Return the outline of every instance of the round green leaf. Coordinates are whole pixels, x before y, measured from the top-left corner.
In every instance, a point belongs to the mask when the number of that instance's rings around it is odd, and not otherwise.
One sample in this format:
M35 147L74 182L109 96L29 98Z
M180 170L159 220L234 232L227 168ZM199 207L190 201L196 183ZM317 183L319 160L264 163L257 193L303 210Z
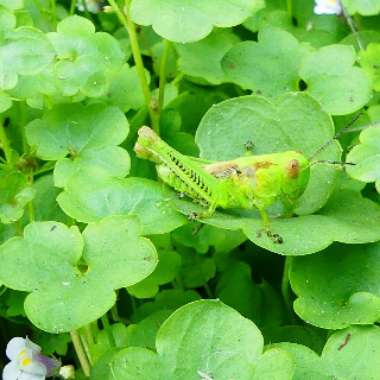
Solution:
M298 83L299 77L298 73L304 50L295 38L289 33L280 29L268 27L260 31L258 38L258 42L250 41L244 41L231 48L224 57L222 63L223 68L228 78L245 89L249 89L261 94L268 96L275 96L288 91L298 90Z
M57 161L54 172L54 181L56 186L61 187L66 187L70 180L76 176L92 178L97 177L103 178L112 177L124 177L128 174L130 167L130 158L126 150L117 146L108 146L104 148L83 150L82 153L73 160L69 158L64 158Z
M82 238L77 227L73 227L69 228L63 224L56 222L35 222L25 227L24 232L24 237L14 237L3 244L0 248L0 255L2 263L0 270L0 277L2 282L12 289L31 292L38 289L45 288L49 288L51 284L74 280L76 274L73 267L80 257L83 246Z
M164 284L169 283L175 279L178 273L181 262L181 258L179 254L174 251L169 251L163 250L159 251L158 258L158 264L154 272L146 278L140 282L135 285L128 287L128 292L133 296L139 298L153 298L157 294L159 290L159 286Z
M379 379L380 367L380 363L378 359L380 355L380 328L376 326L368 326L364 327L352 326L353 327L334 333L329 339L322 353L322 359L338 379L357 380L355 379L375 380Z
M262 0L240 0L236 2L232 2L227 0L210 0L206 1L198 0L133 0L130 10L133 21L141 25L152 25L155 32L164 38L173 41L182 43L198 41L204 38L211 33L213 26L218 27L229 27L241 24L247 18L256 10L260 8L262 4Z
M26 132L28 143L37 149L37 155L44 160L55 160L63 158L69 154L75 157L85 150L110 146L120 144L127 136L129 129L128 123L123 113L117 108L99 104L94 104L86 106L79 104L68 104L66 105L60 105L44 112L42 119L35 119L26 126Z
M85 247L83 258L91 270L90 275L94 278L98 280L102 278L107 281L108 285L115 289L132 285L137 283L150 275L155 268L158 262L158 258L155 247L148 239L141 237L140 225L134 219L119 215L106 218L98 222L88 225L83 233Z
M348 12L348 13L353 14L357 13L360 14L364 16L372 16L377 15L380 11L380 4L378 0L342 0L342 2Z
M143 234L160 234L169 232L185 223L187 219L177 212L172 202L174 194L156 182L150 180L139 178L131 178L123 179L111 178L98 180L77 176L69 182L64 191L58 196L57 200L62 209L70 216L78 221L86 223L96 221L108 215L123 214L130 214L138 216L142 224Z
M271 223L272 233L278 233L282 238L282 244L276 244L262 232L263 224L258 215L252 215L249 219L245 216L234 216L224 213L216 213L211 217L203 219L202 222L230 230L242 230L251 241L267 250L284 255L306 255L321 251L329 246L335 241L350 244L363 244L380 240L380 207L376 203L364 198L356 191L340 189L332 196L327 204L317 214L301 216L293 218L272 218ZM186 202L177 201L176 205L184 214L188 215L192 212L201 212L202 208Z
M54 50L44 33L37 29L30 27L21 27L7 34L6 41L0 46L0 88L7 89L11 89L16 86L18 75L35 75L43 71L54 60Z
M48 91L41 91L47 93L54 101L59 102L62 96L87 96L97 98L106 94L109 86L110 76L121 67L124 62L124 53L120 45L116 39L108 33L100 32L95 33L95 27L92 22L85 18L74 15L66 18L57 25L57 32L48 33L47 36L53 45L57 55L57 60L54 66L54 70L49 74L49 81L55 83L55 89Z
M0 169L0 219L1 223L7 224L15 222L23 216L25 206L34 198L35 192L34 188L29 183L26 175L18 171L5 169Z
M321 103L325 111L335 115L343 115L352 113L360 109L370 100L371 94L371 85L363 70L357 67L352 67L356 59L356 54L353 46L339 45L329 45L309 54L304 58L300 72L300 76L307 84L307 92Z
M234 34L231 30L217 29L206 38L197 42L185 44L176 44L176 49L179 55L179 69L187 75L204 79L212 84L219 84L227 81L227 79L222 68L221 63L223 57L228 50L240 40L238 36ZM207 60L203 59L207 56Z
M370 43L365 50L359 51L360 65L364 69L371 79L373 84L373 89L376 91L380 91L380 66L378 63L380 60L380 43Z
M156 340L157 355L151 351L138 349L142 357L134 356L134 360L128 360L135 349L128 348L115 360L111 364L112 372L117 373L116 380L132 379L131 374L140 379L163 379L172 380L180 378L185 380L190 379L211 377L222 380L227 380L234 376L239 379L252 379L255 365L261 357L263 346L263 339L260 332L252 322L242 317L234 310L226 306L219 301L209 300L204 300L191 303L180 308L169 317L159 329ZM281 379L288 379L288 377L281 377Z
M148 276L154 269L157 264L157 255L153 244L148 240L140 236L140 228L137 219L119 215L109 217L97 223L89 225L84 231L82 238L77 227L70 228L58 222L36 222L27 226L24 231L24 238L16 237L9 240L0 247L0 257L2 264L0 271L0 281L12 289L30 292L25 301L25 310L28 317L38 328L53 333L71 331L91 322L102 316L115 302L115 290L121 287L132 285Z
M333 246L321 254L300 258L295 258L291 265L290 278L292 288L299 298L294 302L294 308L298 315L307 322L319 327L331 329L339 329L354 324L369 324L380 320L380 288L378 280L380 269L380 243L366 246Z
M321 109L320 105L306 94L294 93L289 93L272 100L257 96L245 96L227 100L218 104L210 109L204 116L201 121L196 134L196 141L200 149L200 154L202 158L221 161L240 157L246 154L245 146L248 141L252 141L254 146L253 154L264 154L294 150L300 151L309 157L328 141L333 138L334 130L331 120ZM299 200L296 212L300 214L307 214L315 211L325 204L333 189L336 172L333 167L326 165L314 165L311 169L311 174L308 186L305 192ZM339 160L340 150L337 144L332 144L318 155L317 159Z
M125 112L128 112L130 109L137 110L145 104L145 100L136 67L129 67L128 64L124 64L122 68L116 72L115 72L110 75L110 83L109 88L105 96L105 98L109 103L118 107ZM146 70L145 72L149 85L150 81L150 73Z
M12 101L11 97L6 93L0 90L0 111L1 113L6 111L11 107L13 102Z
M375 127L371 127L361 132L360 137L360 143L351 150L347 156L347 161L356 164L347 166L347 171L350 176L358 180L365 182L375 182L378 190L380 193L380 164L379 160L380 156L380 128Z

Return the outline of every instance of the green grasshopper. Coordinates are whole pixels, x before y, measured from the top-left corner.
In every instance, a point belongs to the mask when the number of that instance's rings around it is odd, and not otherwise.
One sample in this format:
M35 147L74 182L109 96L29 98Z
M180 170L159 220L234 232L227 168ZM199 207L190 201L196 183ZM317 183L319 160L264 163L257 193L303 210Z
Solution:
M279 235L271 233L270 222L266 209L279 199L290 214L294 206L295 201L302 195L308 183L310 174L310 162L302 153L295 151L243 157L228 161L210 161L184 155L175 150L166 143L149 127L143 126L138 130L138 139L134 148L138 157L156 162L158 177L165 183L180 193L200 203L207 208L205 212L196 216L204 218L212 215L216 208L228 209L232 208L249 209L257 208L263 221L263 226L268 236L276 242L281 243L282 239Z

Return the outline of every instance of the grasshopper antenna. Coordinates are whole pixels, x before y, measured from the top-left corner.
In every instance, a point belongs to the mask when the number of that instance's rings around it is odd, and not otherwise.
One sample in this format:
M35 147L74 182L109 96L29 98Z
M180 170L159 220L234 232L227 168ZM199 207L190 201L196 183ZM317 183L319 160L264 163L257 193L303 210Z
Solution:
M335 140L341 136L346 133L351 132L350 128L351 128L356 121L363 115L363 111L361 111L356 115L355 115L349 123L339 131L335 134L333 138L329 140L316 150L309 159L310 162L319 154L332 144L334 140ZM315 163L321 163L321 162L333 164L333 163L332 161L329 162L325 160L323 161L315 161ZM339 163L335 162L334 163L335 165ZM340 164L342 165L341 161L339 164Z

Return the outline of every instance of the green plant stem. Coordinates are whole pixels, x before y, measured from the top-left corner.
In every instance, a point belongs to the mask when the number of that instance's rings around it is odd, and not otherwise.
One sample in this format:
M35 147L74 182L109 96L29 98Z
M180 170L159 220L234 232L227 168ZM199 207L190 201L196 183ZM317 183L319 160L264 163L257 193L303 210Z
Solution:
M292 0L287 0L287 10L288 14L292 20L293 17L293 5Z
M70 332L71 339L75 350L79 361L82 368L83 372L86 377L90 377L90 365L87 357L82 345L80 337L78 331L74 330Z
M111 326L109 322L107 314L105 314L105 315L101 317L101 319L104 331L106 332L111 347L116 347L116 343L112 332L111 330Z
M73 15L74 14L77 1L78 0L71 0L70 8L69 13L71 15Z
M35 213L34 208L33 201L30 201L28 204L28 215L30 223L35 221ZM30 173L28 181L30 186L32 186L34 181L33 173Z
M108 0L109 2L123 26L127 29L129 35L132 53L143 92L145 100L146 105L151 119L153 129L159 134L159 107L155 105L151 95L147 79L140 49L137 37L136 29L134 24L130 17L129 10L130 0L125 0L125 4L126 14L122 12L115 0Z
M166 83L166 71L168 59L171 47L171 42L168 40L164 40L164 46L163 53L161 59L160 65L159 84L159 112L161 113L162 110L164 106L165 87Z
M207 282L204 284L204 288L208 297L210 298L214 298L213 294L210 287L209 286Z
M89 343L90 344L86 336L85 331L83 328L82 330L79 334L81 341L83 347L89 362L90 366L94 365L93 364L93 361L91 355L89 347Z
M342 6L343 16L345 17L347 24L349 27L357 43L358 47L360 50L364 50L364 46L358 34L358 31L351 16L347 13L346 9Z
M56 0L51 0L51 15L52 21L54 28L56 27L57 23L57 13L56 4Z
M291 291L289 279L289 272L292 258L288 255L285 259L285 261L282 279L281 286L281 290L286 308L287 308L288 314L291 321L291 322L295 322L295 321L292 304Z
M5 160L9 163L13 162L12 161L12 151L10 147L9 141L7 137L4 125L1 122L0 125L0 143L1 141L3 152L4 150Z

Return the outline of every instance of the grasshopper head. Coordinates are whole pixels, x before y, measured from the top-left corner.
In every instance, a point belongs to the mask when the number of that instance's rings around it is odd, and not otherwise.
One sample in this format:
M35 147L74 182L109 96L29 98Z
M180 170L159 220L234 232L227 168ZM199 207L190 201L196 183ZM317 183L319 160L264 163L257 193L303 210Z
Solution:
M160 141L158 135L150 128L146 126L142 126L138 131L138 138L134 148L135 154L136 152L137 157L150 160L154 162L159 162L155 156L154 152L152 149L157 142Z
M282 192L291 200L295 200L300 197L305 190L309 179L309 165L310 167L309 161L304 155L298 152L292 151L286 154L283 159L282 165L283 175L283 179Z

